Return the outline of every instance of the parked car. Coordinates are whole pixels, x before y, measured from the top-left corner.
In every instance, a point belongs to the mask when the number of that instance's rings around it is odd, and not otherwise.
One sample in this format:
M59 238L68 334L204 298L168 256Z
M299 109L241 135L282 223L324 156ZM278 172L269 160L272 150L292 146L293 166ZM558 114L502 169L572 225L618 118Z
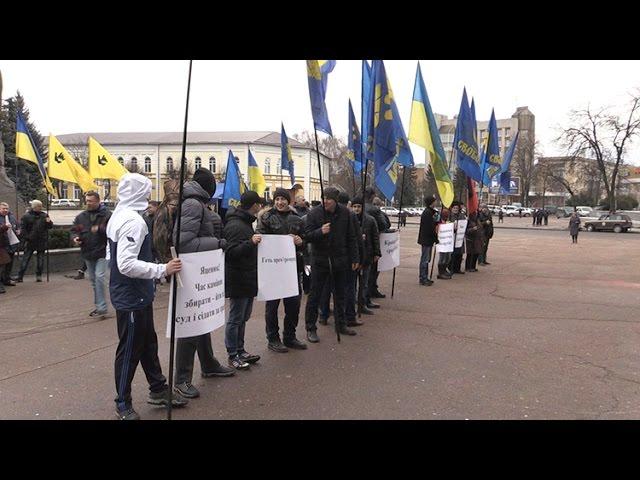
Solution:
M612 231L616 233L626 232L633 226L630 218L628 215L618 214L606 214L601 216L596 220L589 220L584 223L584 228L588 231Z
M517 216L518 214L519 209L523 208L521 207L517 207L510 205L506 205L501 207L501 209L505 215L510 217Z
M388 215L389 216L397 216L399 212L399 210L394 207L380 207L382 211Z
M557 209L555 214L558 219L563 218L570 217L571 215L574 211L574 207L568 206L564 206L566 207L560 207Z
M576 209L577 212L579 217L586 217L595 216L594 211L591 207L587 206L577 206Z
M75 208L79 206L79 201L72 199L53 199L51 202L51 207L70 207Z

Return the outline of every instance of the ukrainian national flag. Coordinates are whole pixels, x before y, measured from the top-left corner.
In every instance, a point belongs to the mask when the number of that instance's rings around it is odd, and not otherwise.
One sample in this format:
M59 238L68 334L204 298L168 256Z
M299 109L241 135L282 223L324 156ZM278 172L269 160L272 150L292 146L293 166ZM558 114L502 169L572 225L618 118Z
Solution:
M249 149L248 160L248 170L249 190L257 192L259 196L263 196L266 188L266 182L262 173L257 163L250 150Z
M98 189L88 172L79 164L74 160L72 156L62 145L55 136L50 135L49 140L49 149L48 172L50 177L69 182L78 184L83 192Z
M448 172L445 156L438 129L432 110L422 76L420 66L418 62L412 105L409 133L409 140L425 149L428 153L432 171L435 179L438 191L442 204L448 208L454 200L454 187Z
M17 116L15 153L17 157L36 164L43 180L43 183L48 193L52 195L57 196L54 188L48 175L41 157L28 129L20 113L18 113Z
M332 133L325 102L328 78L328 74L335 68L336 60L307 60L307 70L309 90L314 126L318 130L320 130L332 136Z
M89 137L88 159L89 173L92 178L97 179L110 179L119 180L124 175L128 173L127 169L118 162L101 144L91 137Z

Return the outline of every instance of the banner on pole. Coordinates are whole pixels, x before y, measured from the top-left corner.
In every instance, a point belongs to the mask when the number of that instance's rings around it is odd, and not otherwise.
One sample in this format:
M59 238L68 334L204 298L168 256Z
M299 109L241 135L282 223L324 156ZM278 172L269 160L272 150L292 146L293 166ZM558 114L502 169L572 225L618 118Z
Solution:
M438 253L442 253L453 252L454 246L454 223L447 223L438 225L438 240L437 249Z
M176 304L176 338L183 338L197 336L210 332L224 325L225 321L225 273L224 254L223 250L219 250L181 254L179 258L183 264L180 274L184 287L177 287ZM171 338L171 327L172 295L168 308L166 337ZM172 276L171 289L176 277Z
M378 262L378 271L382 272L392 270L400 265L400 255L399 232L394 232L392 233L380 233L380 246L382 255Z
M287 235L262 235L262 239L258 246L258 267L257 271L258 281L258 291L257 300L265 301L292 297L299 295L299 288L296 253L293 238Z
M464 219L466 220L458 220L457 224L458 224L455 241L455 248L458 248L462 246L464 242L465 236L468 220Z

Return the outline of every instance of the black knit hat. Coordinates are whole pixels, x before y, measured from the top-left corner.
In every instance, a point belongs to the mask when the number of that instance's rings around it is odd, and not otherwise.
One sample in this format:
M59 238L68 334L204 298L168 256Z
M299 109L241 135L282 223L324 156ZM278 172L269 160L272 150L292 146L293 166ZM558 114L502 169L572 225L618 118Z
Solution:
M351 202L352 206L355 205L359 205L364 206L363 197L360 195L352 198Z
M349 195L346 192L342 191L338 194L338 203L342 204L343 205L347 205L350 199Z
M283 188L277 188L273 194L273 198L274 200L278 197L282 197L286 199L289 204L291 203L291 196L289 191Z
M337 188L333 187L328 187L324 189L324 199L329 199L338 202L338 199L340 191Z
M258 195L256 191L245 191L241 196L240 203L241 209L247 210L257 203L262 205L266 204L265 203L264 199Z
M194 173L192 179L200 185L210 196L214 194L216 190L216 184L214 174L209 170L205 168L198 168Z

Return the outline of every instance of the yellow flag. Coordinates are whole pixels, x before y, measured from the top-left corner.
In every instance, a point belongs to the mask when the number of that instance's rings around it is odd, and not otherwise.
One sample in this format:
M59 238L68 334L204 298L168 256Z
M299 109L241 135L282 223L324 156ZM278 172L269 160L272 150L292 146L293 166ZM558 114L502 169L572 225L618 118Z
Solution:
M118 162L101 144L91 137L89 137L88 159L89 173L93 179L110 179L119 180L124 175L128 173L127 169Z
M97 188L88 172L79 164L74 160L72 156L62 145L55 136L50 135L49 140L48 169L49 177L73 183L77 183L83 192L93 190L97 190Z

